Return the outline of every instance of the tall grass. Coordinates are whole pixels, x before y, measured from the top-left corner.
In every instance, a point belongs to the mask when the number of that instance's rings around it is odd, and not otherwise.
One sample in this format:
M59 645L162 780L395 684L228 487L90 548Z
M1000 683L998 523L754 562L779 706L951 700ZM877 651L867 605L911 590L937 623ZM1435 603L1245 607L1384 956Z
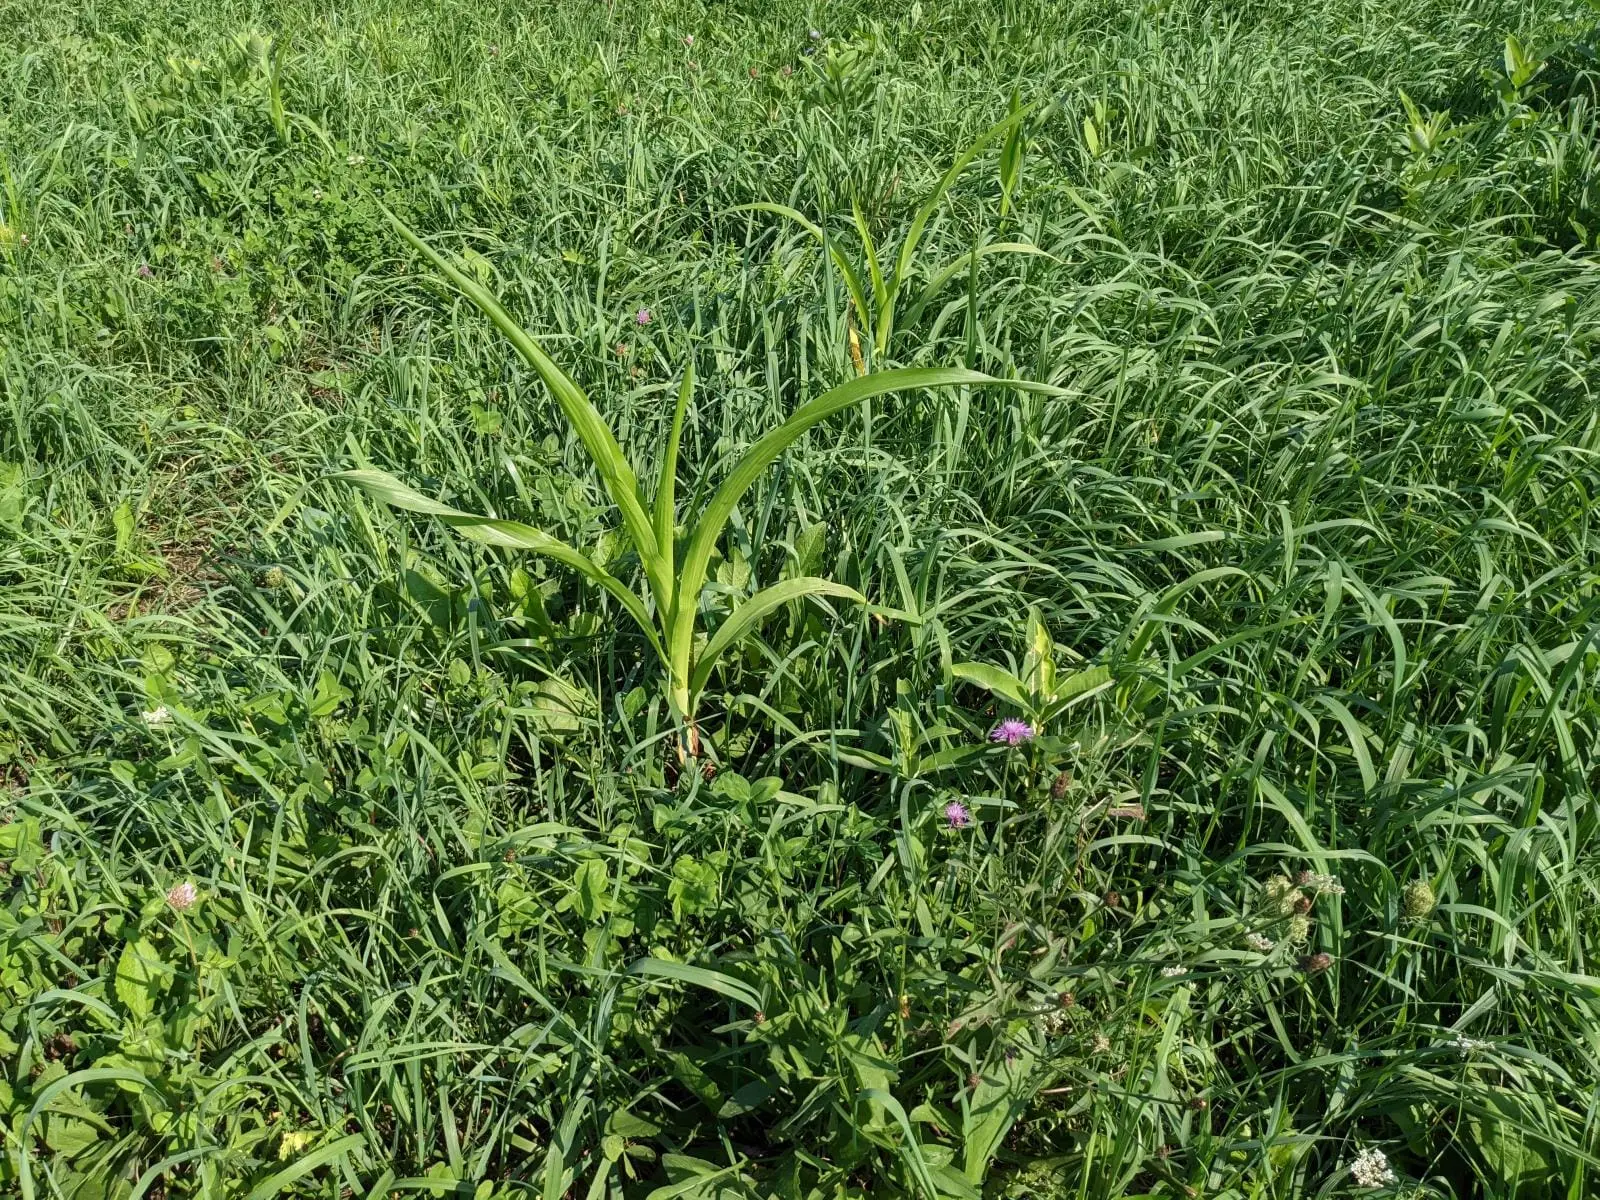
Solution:
M1559 6L1498 3L884 6L494 5L0 4L0 667L4 1186L26 1196L1060 1196L1587 1196L1597 1177L1597 637L1596 160L1593 32ZM641 478L662 477L686 362L697 368L673 491L678 512L700 512L762 435L860 372L952 366L1052 390L924 389L811 429L773 459L709 541L695 618L712 631L785 579L827 578L877 607L773 606L726 648L697 700L706 755L686 771L651 639L591 577L473 543L325 479L376 468L444 507L537 526L643 600L653 581L582 441L478 308L430 284L381 211L462 254L462 277L497 296L590 400ZM886 335L880 293L854 295L829 248L892 256L964 147L1018 111L927 215ZM1395 1177L1372 1193L1350 1168L1374 1150ZM1036 736L1012 748L987 737L1002 719L1029 719Z

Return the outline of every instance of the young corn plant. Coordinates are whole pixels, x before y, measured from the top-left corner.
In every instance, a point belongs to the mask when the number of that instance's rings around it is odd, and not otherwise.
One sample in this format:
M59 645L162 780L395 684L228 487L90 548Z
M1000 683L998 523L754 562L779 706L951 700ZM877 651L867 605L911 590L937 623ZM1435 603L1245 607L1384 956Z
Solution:
M664 668L669 702L686 729L689 754L699 754L696 704L719 658L776 608L807 596L829 596L865 604L866 598L850 587L819 577L793 577L745 598L697 650L701 597L716 544L741 498L770 464L811 427L848 408L876 396L944 386L1004 387L1063 394L1051 385L995 377L962 368L909 368L875 373L853 379L805 403L748 449L734 464L686 533L680 558L677 551L676 475L683 423L693 389L692 364L685 369L659 471L654 498L649 500L611 428L576 382L556 364L486 288L385 209L396 230L492 321L543 380L581 441L621 518L625 534L641 562L645 588L638 593L573 546L528 524L459 511L419 493L385 472L365 468L331 475L398 509L435 516L466 538L488 545L542 554L579 572L613 596L639 627Z
M902 293L909 294L908 284L918 273L917 252L931 220L954 182L994 139L1004 137L999 167L1002 217L1007 213L1020 178L1024 152L1023 127L1026 110L1014 92L1008 116L988 129L961 152L920 206L892 259L875 244L857 197L852 199L853 224L861 247L862 265L854 264L837 237L793 207L770 202L758 202L738 206L728 211L765 211L794 222L818 240L835 266L848 294L852 311L851 350L858 372L864 374L873 363L884 358L900 322ZM940 290L963 272L974 272L981 258L998 253L1018 253L1050 257L1046 251L1026 241L980 241L971 249L934 268L905 313L905 325L913 324ZM855 329L870 333L871 360L860 356Z

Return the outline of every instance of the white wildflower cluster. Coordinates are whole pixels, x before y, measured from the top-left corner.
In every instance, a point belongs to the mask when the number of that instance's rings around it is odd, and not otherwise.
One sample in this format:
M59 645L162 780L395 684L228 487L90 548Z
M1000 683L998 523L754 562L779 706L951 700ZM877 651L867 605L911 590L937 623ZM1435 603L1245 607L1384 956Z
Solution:
M1451 1044L1461 1055L1466 1056L1476 1051L1486 1049L1490 1044L1485 1041L1471 1038L1458 1031Z
M1323 873L1315 873L1307 871L1301 873L1297 880L1299 886L1308 889L1317 894L1344 895L1346 890L1335 875Z
M147 726L154 727L170 724L172 720L172 715L166 706L160 705L155 708L141 713L141 718Z
M1390 1166L1384 1153L1374 1148L1369 1148L1361 1151L1350 1164L1350 1175L1358 1186L1365 1188L1376 1188L1396 1182L1397 1177Z
M1162 977L1171 978L1184 976L1188 974L1188 968L1184 966L1172 965L1161 968L1160 973Z
M1251 932L1246 935L1244 940L1247 947L1259 953L1265 954L1271 952L1275 946L1274 941L1260 932Z

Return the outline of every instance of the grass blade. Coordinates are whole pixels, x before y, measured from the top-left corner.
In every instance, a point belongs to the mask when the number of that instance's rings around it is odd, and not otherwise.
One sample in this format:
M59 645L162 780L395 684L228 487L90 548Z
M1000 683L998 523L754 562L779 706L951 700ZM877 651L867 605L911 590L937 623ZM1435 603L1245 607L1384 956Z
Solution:
M494 322L521 355L537 371L583 443L613 502L621 509L623 522L640 556L659 605L664 611L670 604L671 589L637 479L612 430L579 386L541 349L533 337L511 317L495 296L404 224L396 215L384 208L384 213L404 238L452 281L458 289Z
M410 488L386 473L375 470L354 470L330 474L327 478L348 483L392 507L436 517L468 539L500 548L527 550L553 559L578 571L616 598L645 633L659 655L662 648L652 620L642 600L621 582L569 544L526 524L465 513L433 500Z
M850 600L863 604L867 603L866 597L850 587L817 577L803 577L785 581L759 591L737 607L716 631L698 657L690 683L691 699L703 689L719 656L749 632L760 619L773 610L793 600L812 595L827 595Z

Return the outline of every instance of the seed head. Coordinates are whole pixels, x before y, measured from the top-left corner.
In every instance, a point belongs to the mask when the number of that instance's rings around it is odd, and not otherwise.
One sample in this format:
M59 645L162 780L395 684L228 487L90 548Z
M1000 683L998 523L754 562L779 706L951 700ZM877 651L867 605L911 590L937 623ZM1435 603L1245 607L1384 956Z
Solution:
M147 279L153 277L154 273L152 268L147 264L142 263L136 270L138 277Z
M1268 879L1263 889L1263 908L1269 913L1280 918L1293 915L1300 894L1288 878L1282 875L1275 875Z
M1331 954L1324 952L1320 952L1304 957L1301 961L1301 966L1303 970L1310 974L1320 973L1330 968L1333 962Z
M1405 917L1411 920L1423 920L1431 914L1436 904L1436 897L1432 887L1426 880L1416 880L1406 886L1402 896L1402 911Z
M990 732L990 740L995 743L1016 746L1033 739L1036 731L1028 722L1018 719L1012 718L1003 721Z
M1071 772L1064 770L1057 774L1051 785L1051 794L1054 799L1061 800L1073 784L1073 776Z
M1103 896L1103 902L1107 908L1116 908L1120 907L1122 900L1120 893L1114 890L1108 890Z
M189 881L185 881L171 888L166 894L165 900L173 910L180 912L186 911L194 906L198 899L198 893L194 884Z

